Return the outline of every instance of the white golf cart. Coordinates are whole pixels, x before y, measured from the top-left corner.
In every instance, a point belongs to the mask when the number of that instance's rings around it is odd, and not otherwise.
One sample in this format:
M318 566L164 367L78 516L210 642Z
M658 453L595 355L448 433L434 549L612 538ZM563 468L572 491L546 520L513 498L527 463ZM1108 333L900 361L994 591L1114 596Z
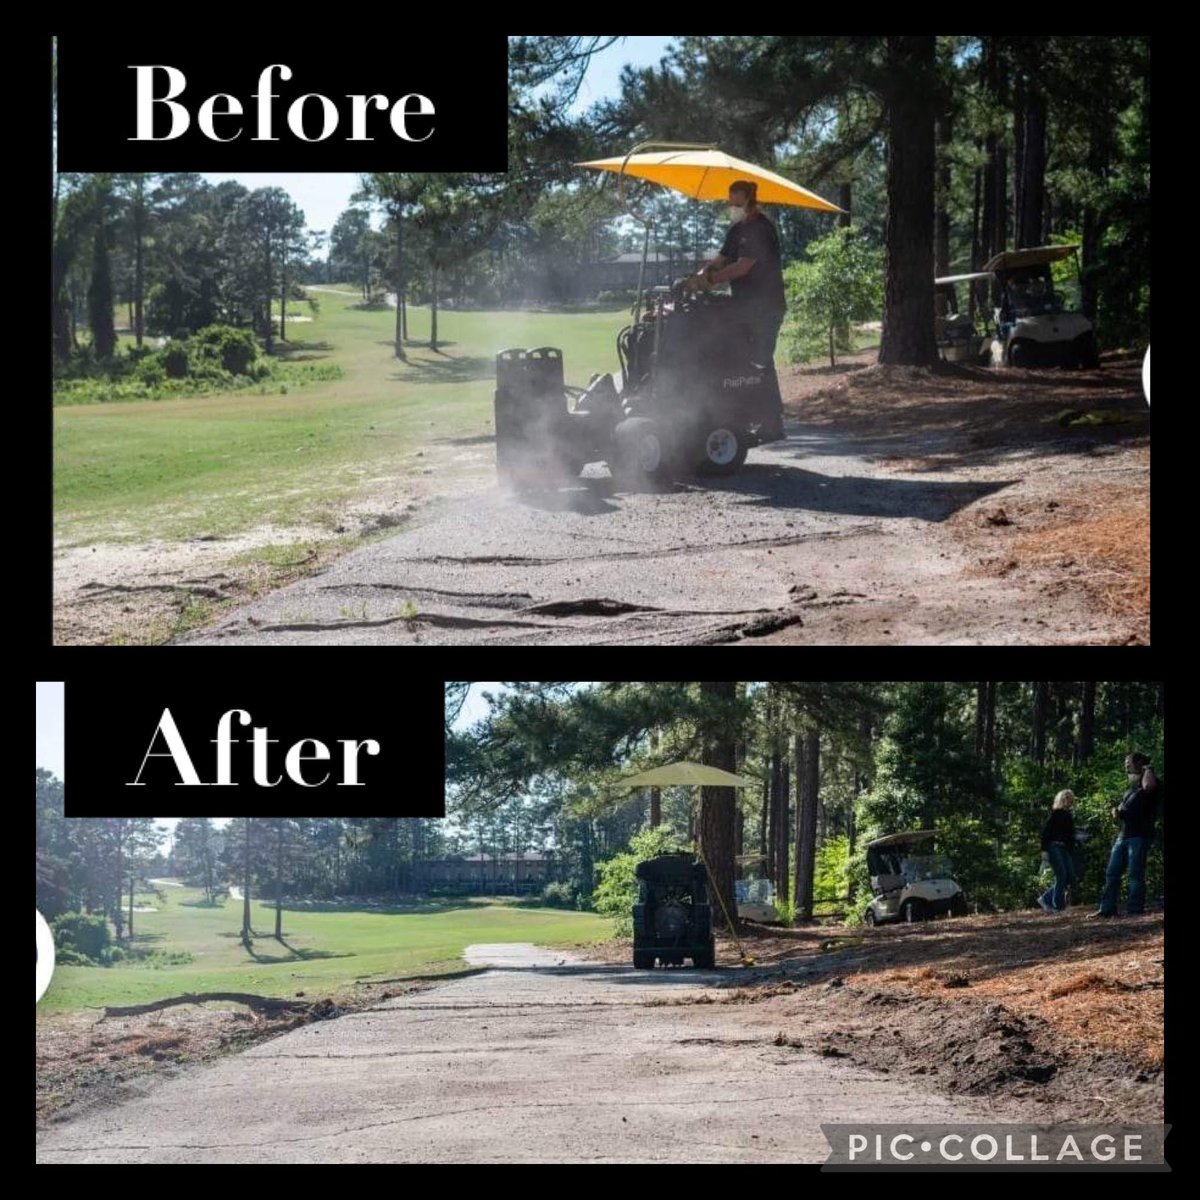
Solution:
M962 362L986 365L990 360L991 336L981 333L967 311L960 304L959 285L981 279L991 279L990 272L978 272L935 278L935 336L940 356L944 362Z
M775 904L775 896L773 884L761 874L766 861L766 855L739 855L736 861L742 872L743 877L735 881L735 896L738 918L763 923L778 922L779 916Z
M1054 286L1050 264L1075 257L1077 279L1079 271L1077 245L1037 247L1000 253L984 264L984 271L994 273L999 286L999 306L995 312L996 335L992 343L992 364L1025 367L1055 365L1095 368L1099 366L1099 354L1092 323L1080 312L1067 310L1064 297Z
M894 834L871 841L867 847L867 861L874 898L867 907L864 920L869 925L900 921L913 922L944 914L965 915L968 910L963 890L953 877L953 866L946 856L934 853L935 830L922 830Z

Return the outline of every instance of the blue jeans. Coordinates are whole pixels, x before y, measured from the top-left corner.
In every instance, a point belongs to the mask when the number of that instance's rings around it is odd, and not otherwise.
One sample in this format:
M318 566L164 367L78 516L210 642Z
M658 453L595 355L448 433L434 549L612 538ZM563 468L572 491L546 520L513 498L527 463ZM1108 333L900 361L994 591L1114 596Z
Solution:
M1128 867L1129 881L1126 909L1127 915L1141 915L1144 911L1144 878L1149 839L1141 837L1118 838L1113 846L1106 874L1106 885L1100 902L1099 911L1106 915L1116 915L1121 876Z
M1061 911L1066 907L1065 896L1066 889L1073 881L1075 877L1070 851L1064 843L1051 843L1048 850L1050 864L1054 873L1054 881L1042 895L1041 900L1057 911Z

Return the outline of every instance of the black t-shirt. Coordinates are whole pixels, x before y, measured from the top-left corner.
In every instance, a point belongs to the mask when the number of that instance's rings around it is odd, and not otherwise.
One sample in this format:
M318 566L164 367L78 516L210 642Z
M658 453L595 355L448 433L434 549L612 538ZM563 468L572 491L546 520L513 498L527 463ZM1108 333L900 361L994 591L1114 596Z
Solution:
M731 281L732 295L740 303L750 304L761 310L782 312L786 306L778 237L774 226L764 214L759 213L736 222L729 228L720 252L730 263L744 257L754 260L754 265L746 275Z
M1157 783L1154 788L1146 790L1139 784L1129 788L1120 802L1118 815L1122 825L1121 838L1152 837L1154 830L1155 816L1161 783Z

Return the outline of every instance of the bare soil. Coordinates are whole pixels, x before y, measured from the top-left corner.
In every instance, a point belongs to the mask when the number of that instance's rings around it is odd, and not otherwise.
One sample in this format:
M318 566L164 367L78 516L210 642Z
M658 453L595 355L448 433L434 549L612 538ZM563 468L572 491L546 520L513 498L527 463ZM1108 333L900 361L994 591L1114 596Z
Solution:
M215 1003L167 1008L157 1012L130 1016L105 1016L102 1011L89 1010L49 1015L38 1020L36 1040L36 1118L39 1126L68 1109L76 1115L99 1105L119 1103L152 1078L169 1078L185 1065L210 1062L226 1054L235 1053L317 1020L324 1020L432 986L427 980L397 981L386 986L361 986L352 993L315 997L307 1011L272 1014L257 1013L244 1004Z
M1088 920L1082 907L1052 917L1039 910L855 930L816 924L788 930L746 923L742 944L756 965L731 974L727 991L712 994L713 1002L751 1005L778 1018L778 1044L923 1081L940 1091L1035 1103L1049 1120L1161 1121L1163 1076L1163 919L1159 915L1104 921ZM591 950L605 962L629 962L629 942L614 940ZM738 947L732 940L719 940L719 959L738 961Z

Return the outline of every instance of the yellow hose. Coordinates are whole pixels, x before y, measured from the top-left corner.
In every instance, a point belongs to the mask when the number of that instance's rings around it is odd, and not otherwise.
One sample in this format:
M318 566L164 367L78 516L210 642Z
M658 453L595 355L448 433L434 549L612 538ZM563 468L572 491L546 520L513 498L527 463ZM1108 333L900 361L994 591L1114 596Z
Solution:
M731 919L722 894L716 883L715 878L701 847L697 843L697 852L706 870L713 892L717 897L732 935L737 945L742 966L752 966L755 962L754 958L746 954L743 944L738 933L736 923Z

